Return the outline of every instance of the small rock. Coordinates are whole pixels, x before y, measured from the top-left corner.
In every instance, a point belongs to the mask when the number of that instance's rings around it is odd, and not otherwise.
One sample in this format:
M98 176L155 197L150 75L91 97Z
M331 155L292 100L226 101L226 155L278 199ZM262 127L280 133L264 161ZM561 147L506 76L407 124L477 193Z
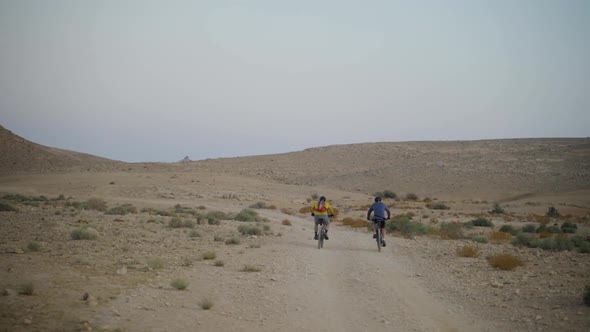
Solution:
M491 283L491 287L496 288L503 288L503 285L496 281L494 281Z
M169 302L165 302L165 306L170 306L171 304Z
M85 301L88 299L89 295L89 293L85 292L83 295L82 299Z
M124 275L127 274L127 270L126 266L123 266L123 267L117 270L116 273L120 275Z
M23 322L25 325L29 325L32 324L32 319L28 318L25 318Z
M24 254L24 251L22 249L18 248L6 248L5 251L5 253L16 254Z
M540 315L536 315L535 317L535 321L536 319L537 321L542 319L542 316Z

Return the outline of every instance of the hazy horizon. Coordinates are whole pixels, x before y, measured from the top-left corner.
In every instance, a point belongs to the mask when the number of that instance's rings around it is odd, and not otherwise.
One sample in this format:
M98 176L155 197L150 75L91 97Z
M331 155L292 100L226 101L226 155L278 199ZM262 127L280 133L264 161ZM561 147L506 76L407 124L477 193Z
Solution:
M194 160L291 152L319 146L373 142L444 141L517 138L589 137L590 128L590 2L584 1L385 1L358 3L334 1L279 3L272 1L97 1L0 1L0 125L18 135L35 143L130 162L153 161L172 162L187 156Z

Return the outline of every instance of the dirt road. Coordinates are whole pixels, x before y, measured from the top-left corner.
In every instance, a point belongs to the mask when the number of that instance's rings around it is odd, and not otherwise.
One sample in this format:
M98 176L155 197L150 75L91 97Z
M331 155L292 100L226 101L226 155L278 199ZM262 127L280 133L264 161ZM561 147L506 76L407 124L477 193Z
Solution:
M411 267L399 260L395 242L401 239L389 239L389 245L379 254L369 234L334 225L330 231L330 239L322 250L318 250L309 220L297 219L282 237L264 240L260 248L243 250L236 254L229 250L222 253L227 265L223 268L204 265L183 272L182 277L190 281L189 291L179 292L162 283L173 276L160 273L152 282L119 296L106 307L89 314L95 325L106 329L118 327L131 331L167 331L171 330L228 331L481 331L485 330L462 310L440 302L422 285ZM198 301L204 297L215 300L215 307L208 311L200 309ZM244 264L261 267L261 272L249 273L239 272Z

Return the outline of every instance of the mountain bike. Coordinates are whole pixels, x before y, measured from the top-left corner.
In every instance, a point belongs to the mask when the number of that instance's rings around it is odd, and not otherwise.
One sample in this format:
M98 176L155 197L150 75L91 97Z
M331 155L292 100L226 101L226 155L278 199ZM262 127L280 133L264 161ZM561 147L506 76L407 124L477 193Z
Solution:
M382 243L383 239L381 225L379 225L383 222L385 222L385 219L377 218L373 218L372 221L374 225L375 228L376 226L376 233L375 231L378 252L380 252L382 247Z
M323 247L324 239L326 232L325 223L323 219L320 219L319 223L318 238L318 249L324 248Z

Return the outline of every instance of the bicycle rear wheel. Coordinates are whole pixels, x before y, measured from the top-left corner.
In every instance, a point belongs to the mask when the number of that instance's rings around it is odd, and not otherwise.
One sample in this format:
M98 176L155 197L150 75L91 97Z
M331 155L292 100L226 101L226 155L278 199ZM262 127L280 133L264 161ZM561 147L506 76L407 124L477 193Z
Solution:
M325 227L322 223L319 233L318 242L318 249L319 249L323 248L323 244L325 232Z
M378 252L382 251L381 250L382 240L382 236L380 227L379 226L381 225L377 225L377 236L376 236Z

